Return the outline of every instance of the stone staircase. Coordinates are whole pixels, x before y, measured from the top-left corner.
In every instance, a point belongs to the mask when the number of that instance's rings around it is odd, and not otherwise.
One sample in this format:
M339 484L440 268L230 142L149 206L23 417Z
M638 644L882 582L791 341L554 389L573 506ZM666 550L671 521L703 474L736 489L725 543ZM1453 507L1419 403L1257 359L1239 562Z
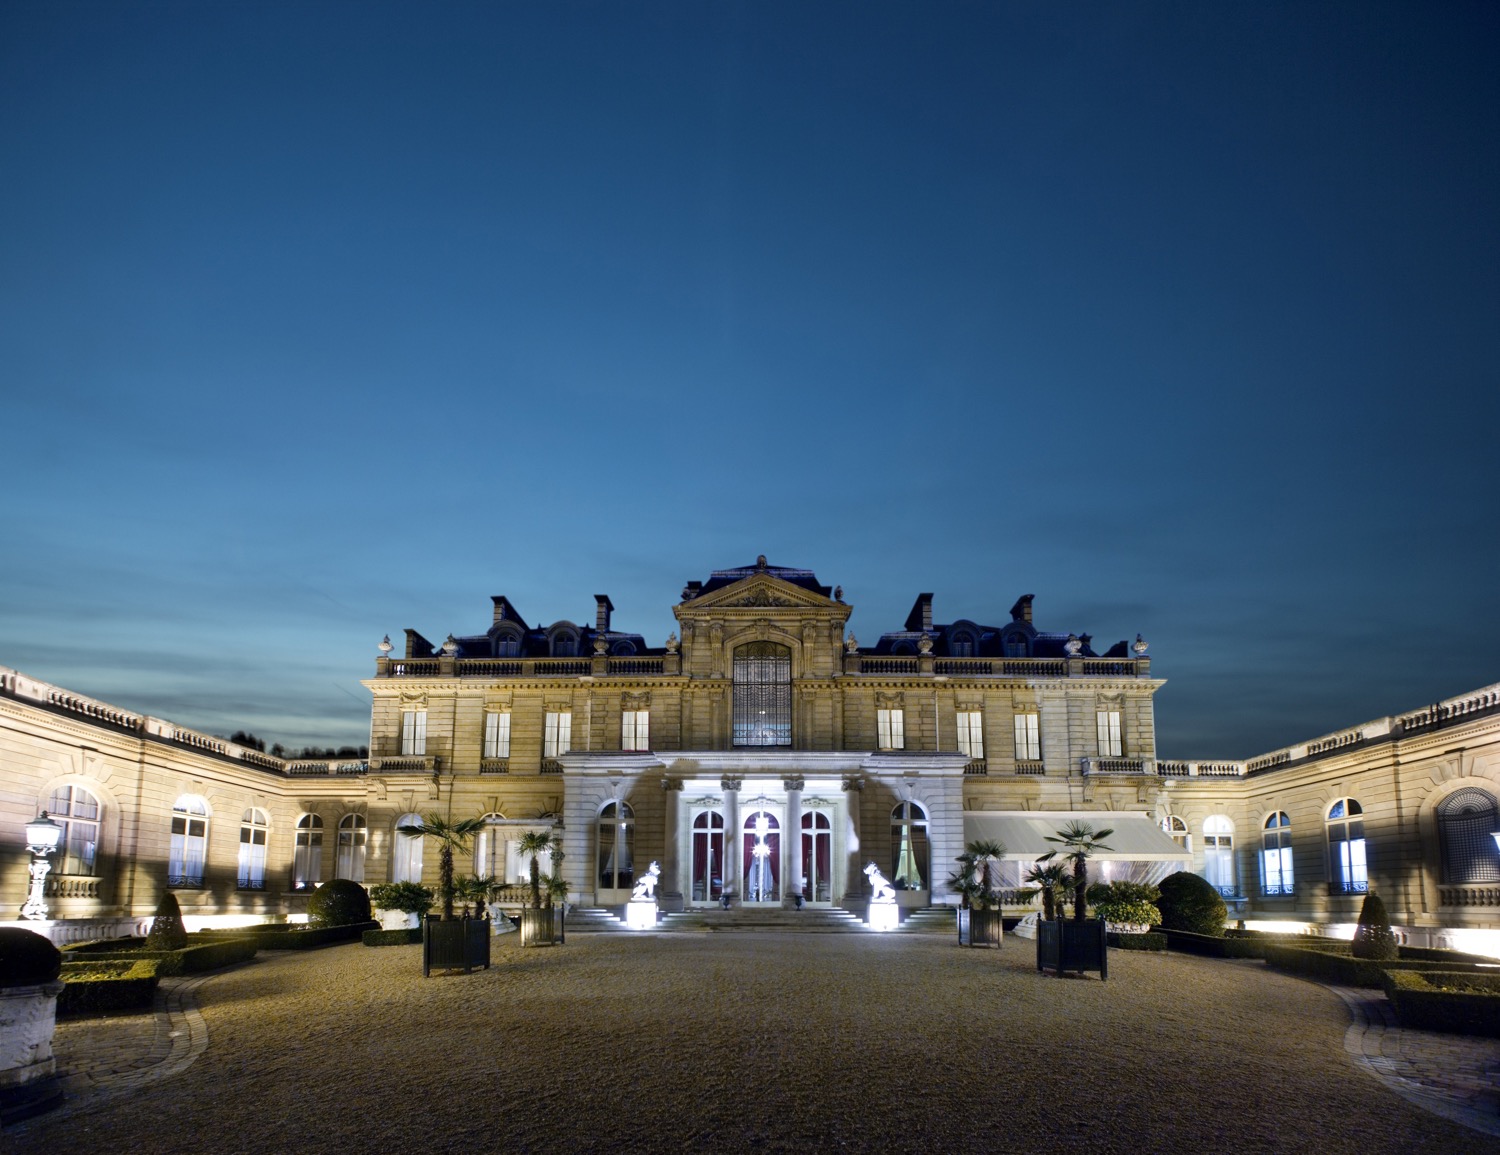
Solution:
M806 907L800 911L776 908L756 908L736 907L729 910L696 908L660 916L656 933L863 933L869 930L867 923L848 909ZM616 908L574 907L568 912L566 928L568 934L628 933L629 929ZM905 910L898 932L908 934L957 935L953 907L937 906Z

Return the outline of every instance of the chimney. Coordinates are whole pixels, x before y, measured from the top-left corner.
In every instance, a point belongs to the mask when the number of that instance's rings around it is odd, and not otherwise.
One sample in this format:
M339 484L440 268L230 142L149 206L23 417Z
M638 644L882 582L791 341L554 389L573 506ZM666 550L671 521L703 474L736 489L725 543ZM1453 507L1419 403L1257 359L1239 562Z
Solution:
M435 653L435 649L430 641L414 629L409 628L405 630L406 640L406 658L430 657Z
M1027 594L1020 597L1010 610L1012 620L1028 623L1032 623L1032 604L1035 594Z
M595 629L597 634L604 634L609 632L613 606L608 596L596 594L596 624Z
M504 595L492 595L494 610L492 624L497 624L503 621L511 622L519 626L523 631L529 628L514 607Z
M919 593L906 621L905 626L906 631L916 631L931 632L932 626L932 605L933 593Z

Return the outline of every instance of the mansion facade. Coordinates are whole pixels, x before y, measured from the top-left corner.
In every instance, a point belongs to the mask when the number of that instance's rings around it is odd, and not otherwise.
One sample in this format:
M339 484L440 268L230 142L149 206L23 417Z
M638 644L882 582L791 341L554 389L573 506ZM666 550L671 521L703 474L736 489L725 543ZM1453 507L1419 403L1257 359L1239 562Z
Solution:
M1095 652L1091 636L1039 629L1027 594L999 624L935 620L932 594L919 594L904 624L863 645L846 629L852 607L808 570L769 565L765 559L688 583L674 609L678 628L660 646L614 626L611 599L598 594L592 621L530 624L505 596L494 597L485 629L435 644L414 630L376 659L368 757L283 759L68 692L0 666L0 920L16 916L28 890L24 824L45 808L65 829L48 881L49 931L59 940L135 930L170 888L188 917L208 925L299 917L310 889L329 879L436 882L436 854L399 830L429 813L486 819L465 872L492 877L505 907L520 905L527 868L516 847L528 831L550 830L564 853L555 863L575 904L618 908L652 860L662 868L656 895L665 911L716 905L846 907L863 915L869 892L863 867L875 861L908 908L956 903L947 881L966 842L993 838L1006 846L1002 883L1014 909L1024 874L1060 825L1077 818L1113 830L1095 875L1153 880L1180 868L1203 873L1247 924L1297 924L1337 934L1356 918L1364 892L1376 888L1408 940L1500 953L1500 686L1243 761L1163 760L1156 750L1151 659L1141 638Z

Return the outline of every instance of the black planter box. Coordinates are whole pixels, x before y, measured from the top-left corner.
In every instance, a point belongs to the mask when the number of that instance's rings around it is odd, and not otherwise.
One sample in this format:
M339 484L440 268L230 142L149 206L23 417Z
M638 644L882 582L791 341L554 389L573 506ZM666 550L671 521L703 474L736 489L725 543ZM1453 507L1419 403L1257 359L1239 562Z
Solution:
M981 947L1001 947L1003 939L1003 921L1002 912L997 910L977 910L960 908L957 913L958 919L959 945Z
M1037 925L1037 971L1052 968L1059 977L1065 971L1085 972L1098 971L1102 980L1107 980L1107 953L1106 924L1100 919L1062 919L1051 921L1039 921Z
M520 923L521 943L522 947L535 947L548 946L562 942L562 929L563 919L560 911L555 908L527 908L522 909L520 913Z
M476 967L488 969L490 965L490 921L486 918L474 919L464 918L445 921L435 916L429 916L424 923L423 946L423 963L424 977L429 976L432 969L461 969L468 974Z

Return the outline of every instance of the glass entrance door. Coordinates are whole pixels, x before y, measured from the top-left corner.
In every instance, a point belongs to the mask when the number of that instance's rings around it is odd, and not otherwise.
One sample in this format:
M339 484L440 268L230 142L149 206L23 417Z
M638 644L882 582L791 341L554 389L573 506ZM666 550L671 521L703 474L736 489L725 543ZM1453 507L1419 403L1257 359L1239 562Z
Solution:
M765 809L757 809L747 814L744 822L742 839L744 892L741 898L742 903L748 905L780 904L780 824L775 814Z
M695 816L692 827L692 848L691 903L717 904L723 893L723 870L725 859L725 818L719 811L703 811Z
M807 811L801 817L801 859L804 901L812 903L828 903L832 902L831 885L831 852L832 828L829 816L821 811Z

